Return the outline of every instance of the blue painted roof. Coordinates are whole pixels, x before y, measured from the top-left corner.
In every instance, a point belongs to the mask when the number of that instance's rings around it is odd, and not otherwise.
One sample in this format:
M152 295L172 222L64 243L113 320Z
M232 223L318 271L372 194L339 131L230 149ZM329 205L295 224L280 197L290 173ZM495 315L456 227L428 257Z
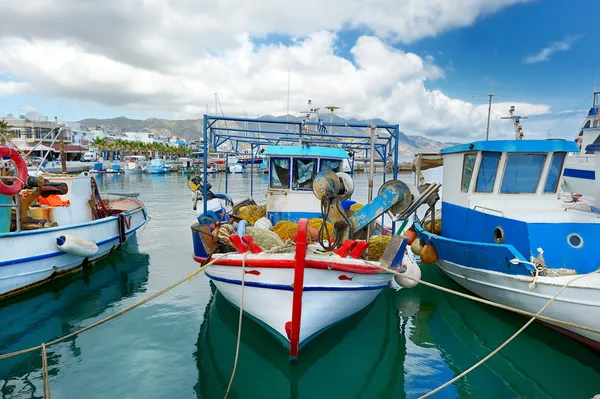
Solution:
M600 151L600 144L591 144L587 146L586 146L585 150L588 151L596 152Z
M349 158L347 153L343 148L327 147L303 145L305 146L268 146L262 155L275 156L286 156L309 157L338 158L341 159Z
M570 141L551 139L553 140L499 140L481 141L449 147L441 150L439 154L446 154L459 153L473 151L511 152L537 153L538 152L544 153L549 152L579 152L578 146L574 141Z

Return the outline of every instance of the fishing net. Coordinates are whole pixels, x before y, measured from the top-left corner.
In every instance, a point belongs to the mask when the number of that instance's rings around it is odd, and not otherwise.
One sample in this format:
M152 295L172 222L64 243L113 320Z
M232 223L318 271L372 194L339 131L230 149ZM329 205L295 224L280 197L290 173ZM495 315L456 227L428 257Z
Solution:
M245 220L252 225L259 219L266 216L266 205L250 205L239 208L237 212L237 216Z
M289 239L293 239L293 236L297 233L298 229L298 224L290 221L280 221L273 227L273 231L281 238L281 240L285 241Z
M351 204L350 210L354 212L358 212L357 211L364 207L364 205L359 203L357 203L352 205Z
M245 233L253 238L253 242L257 244L264 251L273 249L284 245L284 243L280 237L273 231L252 227L249 226L245 228Z
M322 218L313 218L308 221L308 226L315 228L319 232L323 223L323 222ZM324 232L324 237L325 239L329 238L334 237L334 231L333 224L327 220L326 224L326 228Z
M391 240L391 236L385 236L379 235L377 236L373 236L370 241L368 249L368 260L374 261L378 261L380 259Z

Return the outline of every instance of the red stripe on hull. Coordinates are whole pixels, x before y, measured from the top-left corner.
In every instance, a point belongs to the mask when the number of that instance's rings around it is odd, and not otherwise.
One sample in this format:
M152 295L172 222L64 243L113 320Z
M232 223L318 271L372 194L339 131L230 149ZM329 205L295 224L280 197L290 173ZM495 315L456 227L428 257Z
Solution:
M290 361L295 362L298 357L299 350L300 334L302 310L302 301L304 274L304 270L306 261L307 237L307 233L308 219L303 218L298 221L298 228L296 244L294 279L292 307L291 333L290 344Z
M380 274L387 273L378 268L371 266L361 265L345 264L333 262L318 261L307 259L306 261L305 268L314 269L332 270L356 274ZM294 269L297 262L293 259L254 259L247 257L245 267L264 268L287 268ZM219 260L214 264L220 266L226 266L241 267L242 263L241 259L224 258ZM205 258L199 257L194 255L193 258L198 263L204 262Z

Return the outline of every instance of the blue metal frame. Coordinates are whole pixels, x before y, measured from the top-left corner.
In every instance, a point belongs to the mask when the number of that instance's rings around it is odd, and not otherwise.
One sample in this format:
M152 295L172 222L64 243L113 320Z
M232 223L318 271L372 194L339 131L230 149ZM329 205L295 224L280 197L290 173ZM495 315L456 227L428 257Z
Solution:
M204 114L203 119L203 154L204 164L203 179L207 182L208 150L219 152L219 147L228 142L232 143L232 148L237 152L239 142L250 144L253 159L260 151L261 147L283 143L296 143L302 145L332 145L351 152L364 151L368 154L370 147L370 135L348 134L325 134L317 131L317 127L324 126L330 128L368 129L374 126L377 130L376 137L375 151L384 164L383 179L384 183L387 178L385 164L388 154L393 154L393 179L397 179L399 160L398 146L399 134L399 125L383 124L314 122L258 119L209 115ZM265 129L245 129L229 127L226 122L249 123L260 123L270 125L284 125L288 129L280 131ZM207 193L206 185L203 189L203 208L205 214L207 210ZM254 162L251 162L251 181L250 194L253 195L253 180ZM354 154L351 157L351 176L354 172ZM225 127L215 126L218 121L225 121ZM255 133L257 137L251 137L241 136L246 133ZM227 194L228 184L226 176L225 190ZM395 232L395 222L392 222L392 228ZM290 174L294 167L290 164ZM315 128L308 132L304 129Z

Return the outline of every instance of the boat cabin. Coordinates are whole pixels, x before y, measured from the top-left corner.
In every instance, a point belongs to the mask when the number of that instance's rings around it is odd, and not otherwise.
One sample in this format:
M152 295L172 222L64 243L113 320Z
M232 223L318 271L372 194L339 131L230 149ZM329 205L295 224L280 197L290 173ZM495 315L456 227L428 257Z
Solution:
M593 103L585 119L575 140L579 147L575 152L582 156L594 157L594 153L586 148L593 144L600 144L600 92L596 91L595 90Z
M348 152L340 148L313 146L268 146L262 155L269 159L268 166L269 186L267 192L267 215L274 224L282 220L288 220L297 222L300 218L308 218L321 217L321 203L312 192L312 185L315 175L324 170L331 170L335 172L342 172L343 166L343 161L349 158Z
M593 251L597 240L593 234L600 219L580 210L566 208L564 203L557 198L557 194L567 153L577 151L577 144L571 141L557 140L500 140L476 142L452 147L442 150L443 161L442 236L450 239L471 242L511 245L526 258L537 255L537 248L543 248L545 259L552 258L554 265L571 264L573 257L581 258L583 269L598 267L590 263L592 258L587 251Z

